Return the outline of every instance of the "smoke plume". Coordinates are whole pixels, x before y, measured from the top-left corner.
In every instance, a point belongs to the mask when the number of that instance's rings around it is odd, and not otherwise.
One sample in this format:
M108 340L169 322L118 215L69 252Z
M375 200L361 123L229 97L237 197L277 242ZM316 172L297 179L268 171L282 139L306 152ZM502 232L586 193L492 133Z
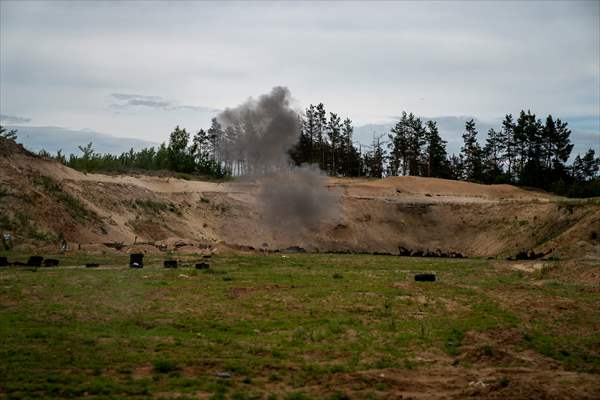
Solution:
M337 193L326 189L325 185L326 177L316 166L304 166L273 173L263 177L259 181L261 187L258 198L264 209L265 220L269 225L280 229L287 228L286 230L304 228L316 230L322 222L336 215Z
M259 186L258 200L263 210L264 219L272 228L291 230L297 230L301 228L316 229L325 219L334 215L337 202L337 194L325 187L326 177L316 166L293 166L288 153L291 148L298 143L300 131L300 117L292 107L291 93L286 87L276 87L268 94L263 95L256 99L250 99L236 108L224 110L217 118L225 130L225 137L220 147L223 160L231 165L242 165L242 170L256 178Z
M222 143L222 156L230 162L245 160L245 167L250 174L263 174L267 172L280 170L289 164L288 150L292 148L298 141L300 127L298 114L291 107L291 95L288 89L284 87L274 87L270 94L261 95L257 100L251 98L240 106L232 109L227 109L219 115L218 119L225 129L225 139Z

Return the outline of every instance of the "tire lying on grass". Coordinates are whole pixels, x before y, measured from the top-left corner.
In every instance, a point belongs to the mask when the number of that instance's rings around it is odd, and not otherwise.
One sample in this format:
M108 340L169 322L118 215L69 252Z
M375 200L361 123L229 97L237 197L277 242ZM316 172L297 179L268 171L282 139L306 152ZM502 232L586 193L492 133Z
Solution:
M130 260L129 267L132 268L143 268L143 262L144 254L140 253L133 253L131 254L130 255Z
M59 260L55 259L45 259L43 263L45 267L55 267L59 265Z
M26 264L26 266L37 267L41 267L43 259L45 259L41 256L30 256Z
M421 274L415 274L414 279L419 282L433 282L436 280L436 276L435 274L427 273L423 273Z

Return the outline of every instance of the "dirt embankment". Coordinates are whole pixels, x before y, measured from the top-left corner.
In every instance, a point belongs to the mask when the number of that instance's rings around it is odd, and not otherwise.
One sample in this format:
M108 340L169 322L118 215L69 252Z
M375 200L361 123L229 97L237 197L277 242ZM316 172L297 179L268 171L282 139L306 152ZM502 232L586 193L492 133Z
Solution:
M195 251L199 248L225 246L242 249L283 249L291 247L311 251L377 252L397 254L403 250L448 254L454 252L469 256L510 256L527 249L554 257L600 259L600 200L571 200L541 192L525 190L508 185L483 185L432 178L395 177L379 180L357 179L329 179L327 188L340 193L338 212L315 230L296 226L272 228L265 222L261 206L256 199L260 187L252 180L218 183L147 176L114 176L81 173L55 162L37 157L3 140L0 149L0 229L13 232L17 243L55 244L60 237L85 248L108 249L103 243L152 243L145 250L172 248Z

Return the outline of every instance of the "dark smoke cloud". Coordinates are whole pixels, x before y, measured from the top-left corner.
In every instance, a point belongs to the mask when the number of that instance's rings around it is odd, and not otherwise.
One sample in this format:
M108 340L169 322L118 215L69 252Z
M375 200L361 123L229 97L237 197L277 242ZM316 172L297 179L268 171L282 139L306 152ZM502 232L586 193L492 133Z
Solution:
M259 187L258 200L262 208L265 220L272 228L293 233L304 228L316 230L323 221L335 215L337 210L338 194L325 188L326 177L317 167L309 166L293 167L287 152L298 142L300 129L300 116L293 110L290 90L284 87L276 87L268 94L263 95L256 99L251 99L236 108L224 110L217 118L227 133L222 145L221 152L226 161L246 160L246 168L257 180Z
M280 169L289 165L289 157L287 152L297 143L300 129L299 116L291 107L291 93L286 87L274 87L270 94L265 94L256 99L250 99L238 107L231 109L227 109L218 116L218 120L227 129L227 140L223 142L222 156L231 161L238 159L245 159L249 171L254 174L258 174Z
M258 199L263 208L263 214L266 222L272 227L290 232L305 228L312 230L317 230L321 223L328 219L336 216L337 212L338 192L326 189L326 175L315 166L302 166L264 176L259 180L260 188Z

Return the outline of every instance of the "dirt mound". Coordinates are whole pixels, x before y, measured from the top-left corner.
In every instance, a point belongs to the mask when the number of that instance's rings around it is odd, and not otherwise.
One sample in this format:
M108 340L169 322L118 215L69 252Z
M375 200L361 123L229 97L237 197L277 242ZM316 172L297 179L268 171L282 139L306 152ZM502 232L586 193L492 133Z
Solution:
M177 179L168 177L84 174L53 161L33 155L12 141L2 140L0 144L0 229L13 232L16 244L56 244L63 237L74 247L82 244L125 243L146 243L160 251L175 249L180 241L186 252L201 252L211 246L247 251L301 248L307 251L358 252L398 254L402 252L418 255L457 254L468 256L513 256L522 251L533 250L548 257L600 259L600 204L598 200L572 200L506 185L484 185L422 177L392 177L384 179L330 179L326 186L341 193L338 212L315 231L294 226L273 228L266 223L257 196L260 187L251 179L222 183Z
M3 137L0 137L0 157L6 157L11 155L20 154L29 156L34 158L38 156L24 148L23 145L19 144L12 140L7 139Z

